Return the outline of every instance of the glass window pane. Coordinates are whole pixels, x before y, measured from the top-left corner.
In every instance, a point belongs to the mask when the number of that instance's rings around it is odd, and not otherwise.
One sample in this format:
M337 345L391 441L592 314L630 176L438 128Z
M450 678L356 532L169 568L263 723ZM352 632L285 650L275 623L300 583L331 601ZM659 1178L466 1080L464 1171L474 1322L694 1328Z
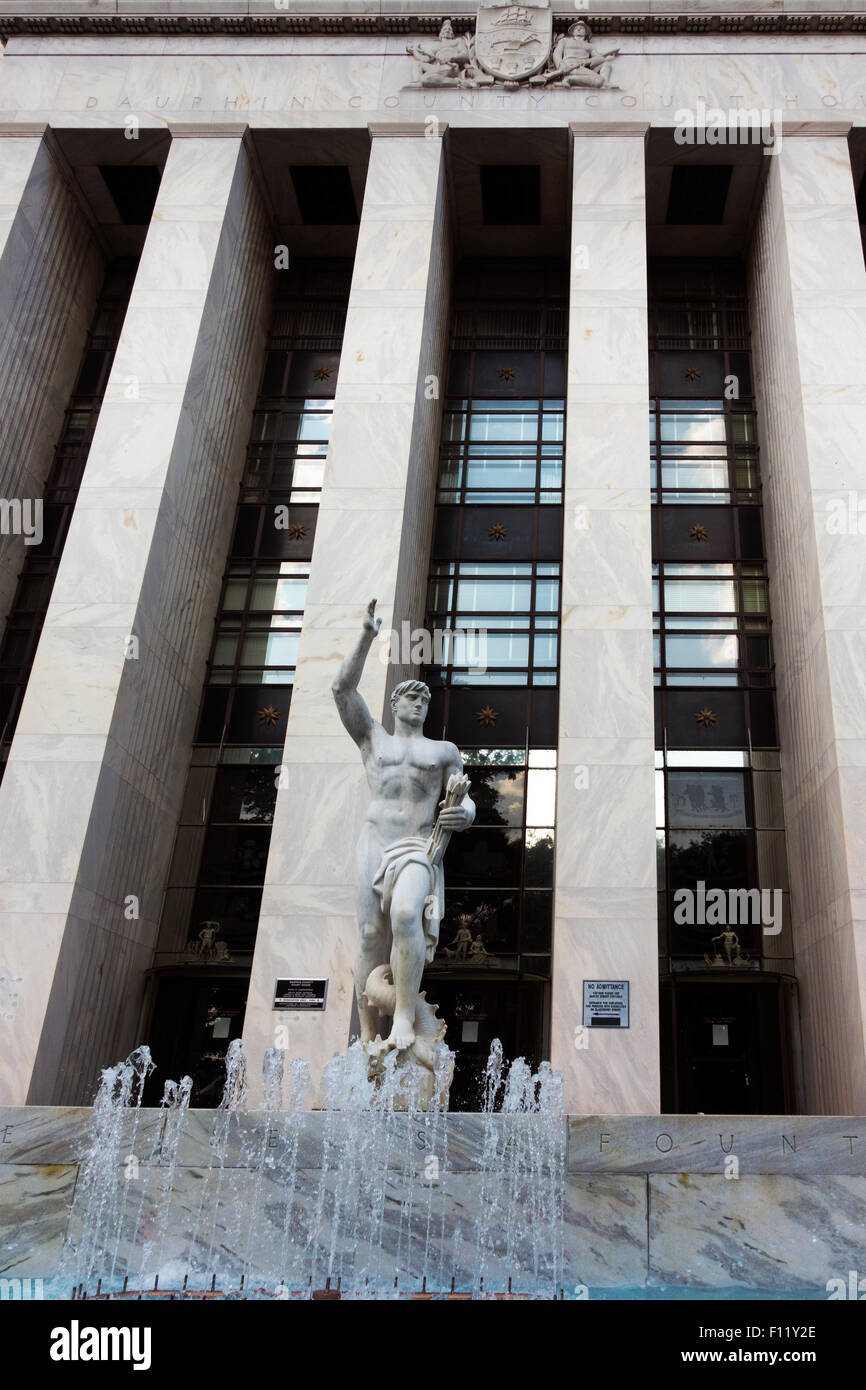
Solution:
M531 582L506 579L497 581L488 579L469 579L461 578L457 587L457 607L461 612L481 613L488 609L494 611L529 611L531 602Z
M300 634L296 632L269 631L271 632L249 632L242 645L241 664L248 665L295 665Z
M762 579L743 579L743 604L745 613L767 613L767 588L766 581Z
M276 779L273 766L230 765L218 768L210 814L210 822L235 822L271 824L276 797Z
M548 635L537 634L534 639L533 656L533 665L537 667L556 667L558 654L558 637L552 634Z
M737 608L737 598L736 585L733 580L687 581L666 579L664 586L664 600L666 612L696 612L719 613L735 612Z
M552 829L530 829L526 834L525 869L524 883L528 887L553 887L554 833Z
M693 767L700 770L707 767L748 767L748 753L736 750L701 750L671 750L666 754L667 767Z
M540 483L542 487L552 488L561 486L562 478L562 460L543 459L540 471Z
M728 487L728 470L726 461L695 461L687 459L664 459L662 465L662 488L689 489L723 489Z
M660 438L665 441L672 441L703 444L708 442L725 441L725 420L722 414L703 414L694 412L674 413L663 411L660 417Z
M528 756L528 764L530 768L555 768L557 765L557 753L556 749L530 749Z
M289 481L295 489L314 489L321 488L324 471L324 459L314 461L310 460L303 461L299 460L294 465Z
M247 582L246 578L228 579L225 588L222 607L224 611L243 610L246 599Z
M670 835L670 888L674 891L683 886L694 890L698 881L703 880L708 888L748 887L747 830L714 830L671 830Z
M738 666L739 642L737 636L695 636L677 635L666 637L666 661L668 666L682 668L693 667L697 668L708 667L728 668Z
M751 414L742 412L733 412L731 416L731 430L733 442L738 445L744 445L753 443L755 438L754 427L754 418Z
M485 413L473 411L470 417L469 439L473 441L480 440L505 441L515 440L536 441L538 434L538 415L534 412Z
M744 776L743 772L727 771L672 771L668 772L668 822L671 827L697 826L728 827L746 827Z
M513 666L528 667L529 657L529 637L503 633L488 633L486 640L486 666L493 667ZM480 664L476 661L470 664L477 666ZM461 646L465 648L465 644L456 644Z
M525 774L523 769L503 769L484 767L474 769L471 775L471 788L470 795L476 806L476 826L518 826L522 825L525 785Z
M556 770L550 769L530 768L527 777L526 823L528 827L550 826L555 819L556 783Z
M237 645L237 634L222 633L216 637L212 658L212 665L229 665L234 662Z
M470 459L467 466L466 485L471 488L521 488L534 487L537 469L535 454L529 459L508 458L504 459Z
M541 612L557 612L559 607L559 580L545 580L539 579L536 584L536 609Z

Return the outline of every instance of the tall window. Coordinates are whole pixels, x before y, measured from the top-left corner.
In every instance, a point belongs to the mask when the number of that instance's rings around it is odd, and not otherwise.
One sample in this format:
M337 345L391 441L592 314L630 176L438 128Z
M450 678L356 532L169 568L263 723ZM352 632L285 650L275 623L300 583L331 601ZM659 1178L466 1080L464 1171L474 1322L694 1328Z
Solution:
M560 594L559 563L490 563L454 562L433 564L429 592L429 618L434 632L441 632L442 663L438 675L442 685L555 685L557 677Z
M501 1038L506 1053L541 1060L547 1049L548 984L551 969L566 363L567 267L555 262L490 261L464 264L457 272L447 387L444 400L436 511L427 600L427 623L434 651L422 674L433 692L427 727L460 747L478 814L471 829L452 838L445 861L446 901L439 949L424 978L460 1050L452 1106L478 1108L480 1077L493 1037Z
M728 263L657 264L651 272L651 334L650 475L653 499L654 607L657 737L660 963L661 973L716 970L792 970L768 583L763 537L755 407L752 395L747 302L740 267ZM744 921L734 927L739 941L729 961L716 911L703 923L689 922L677 890L699 891L778 889L783 918L780 931L765 932L762 924Z

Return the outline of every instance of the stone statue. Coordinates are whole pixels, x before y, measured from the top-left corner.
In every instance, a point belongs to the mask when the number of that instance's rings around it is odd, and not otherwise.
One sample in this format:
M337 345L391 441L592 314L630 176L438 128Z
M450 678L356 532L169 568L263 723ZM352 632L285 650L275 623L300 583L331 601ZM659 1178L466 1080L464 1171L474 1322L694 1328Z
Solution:
M554 46L548 69L530 78L532 85L544 85L604 87L609 85L611 70L610 60L617 56L619 50L615 49L602 53L595 50L591 43L592 35L588 24L583 20L576 20Z
M480 962L487 958L489 954L486 949L483 938L480 931L472 942L469 953L470 961Z
M360 944L355 977L362 1043L370 1056L392 1049L407 1053L415 1044L420 982L424 966L435 954L444 902L442 860L451 833L469 827L476 816L459 752L452 743L425 738L423 725L430 699L430 689L418 680L403 681L390 693L395 727L391 735L374 719L357 689L365 661L380 627L373 599L366 610L361 633L352 652L345 659L331 687L342 723L359 748L373 798L359 837L356 856L357 898ZM383 1007L372 1002L372 995L381 998L382 973L376 969L390 965L391 1032L384 1042L377 1037Z
M710 939L716 951L712 960L706 953L704 959L708 964L715 965L726 964L730 966L738 966L747 964L742 955L738 935L730 928L726 928L718 935ZM725 956L723 962L718 943L720 943Z
M444 20L437 40L424 40L408 46L406 51L419 63L418 85L434 87L456 85L473 85L478 75L475 60L473 38L463 36L455 36L451 20ZM492 79L485 79L492 83Z

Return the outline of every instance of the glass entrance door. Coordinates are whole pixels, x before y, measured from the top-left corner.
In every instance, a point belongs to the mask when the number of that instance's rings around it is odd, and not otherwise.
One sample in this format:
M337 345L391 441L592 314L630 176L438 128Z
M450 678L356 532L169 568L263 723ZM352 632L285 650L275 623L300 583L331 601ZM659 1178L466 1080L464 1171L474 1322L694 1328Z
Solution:
M475 978L456 979L436 977L430 972L424 982L429 1001L438 1005L438 1013L447 1023L446 1043L456 1054L455 1077L450 1091L449 1108L453 1111L477 1111L483 1107L485 1069L493 1040L497 1038L501 1041L506 1064L521 1056L536 1070L544 1055L543 1027L546 1014L546 981L492 981Z
M789 1113L790 1079L787 1073L788 1033L781 981L710 981L688 979L662 983L663 1050L662 1109L668 1113L741 1114L772 1114Z

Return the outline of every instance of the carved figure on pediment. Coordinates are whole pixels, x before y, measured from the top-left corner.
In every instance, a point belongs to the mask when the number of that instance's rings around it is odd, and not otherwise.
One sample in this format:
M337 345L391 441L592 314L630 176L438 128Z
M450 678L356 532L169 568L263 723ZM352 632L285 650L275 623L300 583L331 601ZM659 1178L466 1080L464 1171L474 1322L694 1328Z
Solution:
M611 60L619 54L618 48L602 52L592 46L592 35L589 25L583 20L577 20L554 46L549 65L545 71L530 78L530 84L570 87L589 87L598 88L610 86Z
M418 62L417 85L428 87L478 85L492 84L492 80L478 69L475 58L473 36L455 35L450 18L442 24L438 38L419 41L409 45L406 51Z

